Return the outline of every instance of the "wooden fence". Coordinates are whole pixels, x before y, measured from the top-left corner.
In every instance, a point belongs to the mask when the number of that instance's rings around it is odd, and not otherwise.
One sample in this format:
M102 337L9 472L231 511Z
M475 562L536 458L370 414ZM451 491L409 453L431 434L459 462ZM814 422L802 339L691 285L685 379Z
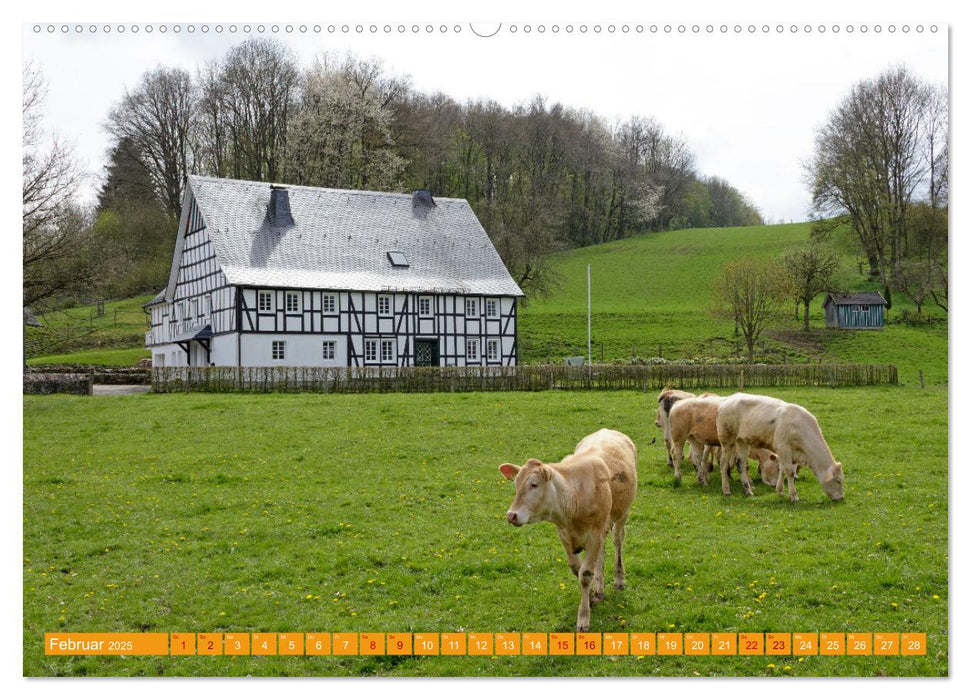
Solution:
M585 390L658 390L669 385L684 389L741 389L774 386L807 386L840 387L897 384L896 365L830 364L737 365L604 365L585 367L558 365L522 365L515 367L413 367L324 368L304 367L165 367L152 369L152 384L154 392L237 392L258 393L281 392L351 393Z

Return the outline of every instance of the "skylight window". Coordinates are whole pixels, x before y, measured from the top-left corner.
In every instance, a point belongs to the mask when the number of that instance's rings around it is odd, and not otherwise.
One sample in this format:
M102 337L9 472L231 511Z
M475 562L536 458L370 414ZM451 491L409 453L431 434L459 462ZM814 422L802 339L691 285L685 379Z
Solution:
M404 253L399 251L394 251L386 253L393 267L403 267L405 268L410 266L408 259Z

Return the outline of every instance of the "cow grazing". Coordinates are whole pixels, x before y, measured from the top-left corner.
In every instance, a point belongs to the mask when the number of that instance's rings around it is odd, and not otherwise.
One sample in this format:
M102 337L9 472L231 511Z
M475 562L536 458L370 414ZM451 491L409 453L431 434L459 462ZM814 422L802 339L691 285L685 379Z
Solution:
M767 449L750 446L747 458L757 460L760 477L765 484L775 487L780 472L779 468L778 457L775 453ZM713 465L716 460L720 465L722 451L720 446L706 446L703 461L709 473L713 470ZM732 465L728 465L729 471Z
M676 481L680 483L681 477L680 464L683 457L684 442L690 443L689 457L696 469L697 477L700 483L707 485L708 468L705 454L706 448L720 445L716 427L716 416L722 398L711 393L701 397L681 399L671 407L668 418L670 437L670 449L669 460L674 464Z
M606 535L611 529L615 549L614 570L614 586L618 591L625 586L622 552L626 523L637 489L636 448L629 437L617 431L603 429L584 438L572 454L555 463L546 464L536 459L530 459L522 466L506 463L498 468L507 479L515 480L516 494L505 518L514 526L545 521L554 522L566 553L571 571L578 576L581 594L577 618L577 631L589 631L590 604L604 599L603 561ZM577 554L587 551L582 563Z
M727 471L729 465L736 461L737 455L746 454L750 446L770 449L778 455L780 473L776 485L777 492L781 497L784 492L784 482L788 482L790 501L799 501L794 485L798 465L805 465L812 469L826 494L835 501L843 498L843 466L836 461L823 437L816 418L803 407L771 397L738 393L727 397L722 403L717 414L717 430L723 451L721 466L723 493L731 495ZM739 471L746 494L751 495L752 491L747 471L747 460L739 460Z

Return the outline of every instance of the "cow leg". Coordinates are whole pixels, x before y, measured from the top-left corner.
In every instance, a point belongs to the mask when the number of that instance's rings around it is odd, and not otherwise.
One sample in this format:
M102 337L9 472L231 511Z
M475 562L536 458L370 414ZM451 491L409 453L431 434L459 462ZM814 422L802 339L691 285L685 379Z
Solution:
M673 464L675 472L675 480L679 485L681 481L681 462L683 461L684 451L684 442L682 441L672 440L672 448L670 454Z
M567 556L570 569L574 576L579 575L579 571L581 567L581 561L574 547L571 539L565 531L558 527L557 531Z
M785 483L788 481L790 500L794 502L799 501L795 491L794 483L797 467L794 463L791 450L784 447L776 451L779 463L779 474L776 486L777 493L781 498L784 494L785 488Z
M788 481L789 497L791 502L798 502L798 497L794 485L797 472L797 466L790 462L785 471L786 477ZM780 475L780 483L782 477Z
M731 495L731 490L729 474L730 467L735 457L734 454L735 447L734 443L726 444L723 443L721 459L719 464L720 468L722 484L723 494L727 496Z
M626 526L627 514L626 514L615 523L613 530L613 541L615 550L614 573L614 586L615 590L623 590L625 587L625 574L622 554L622 550L626 532Z
M689 438L690 448L689 452L693 465L695 466L697 478L700 484L707 485L707 468L706 463L707 447L702 443L693 438Z
M597 562L602 556L604 541L604 533L598 532L591 535L587 543L587 552L579 571L579 580L581 595L577 618L577 632L589 632L590 620L590 605L591 589L596 573Z
M744 493L749 496L753 495L753 489L749 474L748 456L749 450L749 445L741 441L737 441L736 446L736 453L737 467L742 484Z
M604 580L604 554L606 539L606 533L604 539L604 544L601 549L598 559L595 566L595 575L592 594L591 592L591 604L600 602L605 599Z

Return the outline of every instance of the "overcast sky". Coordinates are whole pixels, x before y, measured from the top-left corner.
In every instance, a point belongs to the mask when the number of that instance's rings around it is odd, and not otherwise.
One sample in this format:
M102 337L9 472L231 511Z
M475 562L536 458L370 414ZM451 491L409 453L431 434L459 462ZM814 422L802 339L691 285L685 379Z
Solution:
M775 23L731 23L723 35L720 24L701 24L669 25L627 25L604 23L566 33L566 23L542 25L503 25L495 36L480 39L467 24L435 24L429 35L423 22L417 35L408 22L402 35L394 22L388 35L384 23L364 24L360 35L353 24L336 27L294 24L290 35L282 22L276 35L268 23L263 34L284 40L305 66L324 50L350 51L362 57L382 59L389 72L411 75L413 87L426 91L440 90L460 100L485 96L511 107L537 94L573 107L590 109L612 121L635 115L655 116L670 132L683 136L696 156L699 173L726 178L757 205L767 221L807 219L809 196L802 177L802 165L812 153L813 133L854 83L900 63L932 83L946 84L948 73L947 26L904 24L868 25L865 34L860 24L834 23L785 26L780 34ZM163 35L158 25L139 24L137 34L128 23L120 34L116 22L106 34L102 22L93 34L86 23L79 34L72 23L64 34L59 23L52 34L45 23L38 34L30 24L24 27L24 59L37 61L49 85L46 126L73 141L91 177L86 196L93 198L110 141L102 125L109 109L143 72L160 64L193 70L247 37L240 22L232 34L229 23L211 24L205 34L200 23L176 33L172 24ZM497 25L475 25L482 34L494 31ZM254 23L249 36L260 35Z

